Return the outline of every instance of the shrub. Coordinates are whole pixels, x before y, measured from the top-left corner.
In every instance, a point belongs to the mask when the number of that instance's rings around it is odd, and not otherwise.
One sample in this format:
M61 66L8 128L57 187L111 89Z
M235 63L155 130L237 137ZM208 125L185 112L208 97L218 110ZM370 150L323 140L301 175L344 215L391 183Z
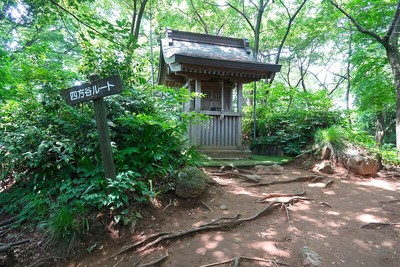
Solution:
M59 241L65 239L64 249L70 251L83 232L83 225L89 225L88 214L98 211L117 222L125 224L139 217L134 208L156 196L160 190L168 190L172 186L171 174L188 163L195 164L197 155L195 148L186 148L183 136L186 129L186 122L181 119L176 109L169 110L169 105L174 103L170 98L170 104L158 103L159 99L144 91L138 92L127 87L122 96L108 98L106 104L112 111L108 115L117 173L116 180L105 179L101 162L96 127L90 102L72 108L63 102L54 101L59 95L48 94L46 102L33 99L28 102L9 103L1 106L2 116L0 120L0 181L12 185L0 193L0 202L9 204L0 206L0 213L19 214L19 220L33 222L46 221L41 225L51 239ZM168 93L173 96L174 91Z
M257 124L257 138L252 141L252 145L279 145L283 146L283 150L286 155L295 156L301 154L303 150L313 141L314 133L319 129L328 127L340 123L341 119L339 112L324 111L293 110L289 112L281 112L269 113L258 119ZM244 131L246 135L251 136L253 135L252 124L251 120L247 119L244 122Z
M75 208L74 210L69 206L64 206L60 207L55 207L53 212L50 216L49 220L41 223L40 227L43 229L45 234L47 238L47 246L51 249L55 248L61 253L68 255L72 254L80 245L82 236L86 225L86 229L88 229L87 219L86 221Z

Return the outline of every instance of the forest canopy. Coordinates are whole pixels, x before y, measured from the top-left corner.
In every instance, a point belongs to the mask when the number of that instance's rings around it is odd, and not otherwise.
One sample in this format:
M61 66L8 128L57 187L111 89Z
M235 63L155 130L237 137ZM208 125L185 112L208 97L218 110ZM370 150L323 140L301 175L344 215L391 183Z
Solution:
M45 228L54 230L51 235L61 241L65 236L83 232L88 226L92 210L102 210L115 221L127 223L140 217L131 207L148 202L161 191L166 191L173 187L175 171L187 165L195 165L201 158L195 148L184 146L188 123L194 115L181 113L181 103L193 97L183 89L172 89L157 84L160 43L167 27L177 30L249 39L253 56L258 62L279 64L283 67L270 83L262 81L245 85L244 132L243 140L250 146L261 144L282 146L286 155L297 156L310 150L316 131L335 126L353 143L381 153L387 162L398 163L397 150L400 146L400 58L398 40L400 29L400 1L390 0L224 0L133 0L129 1L98 0L2 0L0 4L0 169L0 202L9 204L0 206L0 213L19 214L19 220L46 221ZM70 107L61 97L61 90L87 81L92 73L102 76L120 75L124 85L123 93L107 98L108 119L116 167L118 171L115 181L103 178L93 107L90 102ZM77 222L62 230L55 228L58 216L69 216Z

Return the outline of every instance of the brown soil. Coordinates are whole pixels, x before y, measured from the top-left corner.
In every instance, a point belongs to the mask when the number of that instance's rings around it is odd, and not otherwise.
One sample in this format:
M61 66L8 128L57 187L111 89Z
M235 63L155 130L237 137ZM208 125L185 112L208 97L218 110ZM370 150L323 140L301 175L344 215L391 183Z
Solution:
M303 266L303 259L301 253L302 248L307 246L323 258L323 266L384 266L391 267L400 266L400 223L400 203L400 184L399 172L394 171L382 171L374 178L347 176L347 171L339 168L334 175L330 175L321 182L311 183L293 183L267 186L249 187L253 183L232 175L212 176L205 192L201 199L194 201L179 199L173 194L165 196L143 212L143 218L138 225L104 234L85 244L85 248L71 261L67 262L58 261L57 265L74 267L87 266L141 266L168 255L158 266L198 266L225 261L241 256L271 260L269 262L241 260L240 266ZM116 255L122 249L158 232L177 232L190 229L223 217L233 217L240 213L242 218L251 217L269 204L255 202L269 193L301 193L304 187L306 193L305 197L312 198L312 201L300 201L288 206L288 215L284 207L278 207L254 220L230 229L205 231L162 242L143 252L131 251ZM263 182L291 179L311 173L291 165L286 165L283 175L262 175ZM325 189L325 183L330 179L335 180L331 187ZM90 254L86 249L92 246L93 250ZM228 264L217 266L233 266L233 261ZM388 223L384 225L375 225L370 223Z

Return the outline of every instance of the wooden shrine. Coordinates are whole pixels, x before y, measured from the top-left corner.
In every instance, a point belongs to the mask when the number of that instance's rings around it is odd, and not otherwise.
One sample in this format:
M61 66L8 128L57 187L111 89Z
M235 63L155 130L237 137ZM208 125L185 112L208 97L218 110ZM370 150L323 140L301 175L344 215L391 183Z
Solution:
M202 93L203 97L197 97L189 102L183 104L183 111L195 111L209 116L205 122L192 124L189 131L189 141L191 145L199 145L201 150L242 150L246 148L242 144L242 109L243 101L242 92L243 84L264 79L271 79L280 69L281 65L266 64L255 61L252 57L248 39L241 39L179 31L167 29L166 38L161 40L161 48L158 83L177 88L186 87L191 92Z

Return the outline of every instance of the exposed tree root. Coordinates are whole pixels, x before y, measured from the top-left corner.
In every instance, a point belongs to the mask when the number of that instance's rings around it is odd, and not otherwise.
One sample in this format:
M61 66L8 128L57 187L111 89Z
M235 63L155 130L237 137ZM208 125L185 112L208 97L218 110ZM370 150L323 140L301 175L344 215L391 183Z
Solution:
M260 182L262 178L261 176L250 171L241 169L236 169L233 171L220 171L207 173L210 175L219 176L224 176L229 175L234 176L247 180L251 182L260 183Z
M303 196L307 193L306 192L303 186L303 191L300 193L295 194L287 193L271 193L265 196L260 199L259 199L255 202L261 203L270 201L268 199L272 198L285 197L294 197Z
M6 229L8 230L0 230L0 237L1 237L11 231L11 229Z
M262 179L261 176L260 176L256 174L248 174L234 173L230 173L233 175L238 177L249 181L252 182L260 183L261 179Z
M12 217L10 218L0 222L0 226L2 230L3 229L11 227L11 225L15 223L17 218L18 217Z
M332 186L334 182L335 181L331 179L325 183L325 188L328 188Z
M325 202L320 202L320 204L319 202L320 206L326 206L330 208L332 208L332 206Z
M228 217L220 218L209 223L201 225L197 227L189 229L185 231L171 232L161 232L150 236L141 241L126 247L111 256L112 257L131 251L139 252L144 251L166 240L175 239L179 237L186 236L191 234L205 231L230 229L240 225L246 222L251 221L265 214L270 212L283 204L290 204L298 201L305 200L313 200L309 198L299 197L292 197L285 201L275 201L270 203L264 208L254 215L250 217L244 218L240 218L240 213L233 217Z
M382 204L396 203L400 202L400 199L395 199L395 200L381 201L378 202Z
M202 201L201 200L201 204L207 209L211 212L213 212L213 209L206 203Z
M309 182L313 183L318 182L328 177L325 176L309 175L305 176L303 176L297 177L293 179L287 180L282 180L274 181L266 183L260 183L253 185L249 185L249 187L260 186L267 186L279 184L284 184L300 182Z
M163 212L172 204L172 200L171 198L169 204L164 207L162 211Z
M122 256L120 260L113 265L112 267L117 267L119 264L120 263L124 260L125 256L126 255Z
M0 253L7 253L12 250L13 250L14 247L27 243L31 242L30 241L29 239L24 239L26 240L23 240L7 244L2 244L0 247Z
M370 223L360 226L360 228L375 229L379 229L383 227L396 225L400 225L400 222L396 222L398 223Z
M248 261L252 262L256 261L259 262L263 262L272 263L276 266L290 266L290 265L272 260L265 259L261 258L250 257L242 256L238 256L229 260L213 263L205 265L201 265L200 267L211 267L220 265L227 264L232 262L234 267L239 267L242 260L244 261Z
M6 266L14 266L16 261L16 258L14 252L14 247L30 242L29 238L24 240L18 241L13 243L5 244L1 244L0 247L0 253L5 253L7 257L6 260Z

